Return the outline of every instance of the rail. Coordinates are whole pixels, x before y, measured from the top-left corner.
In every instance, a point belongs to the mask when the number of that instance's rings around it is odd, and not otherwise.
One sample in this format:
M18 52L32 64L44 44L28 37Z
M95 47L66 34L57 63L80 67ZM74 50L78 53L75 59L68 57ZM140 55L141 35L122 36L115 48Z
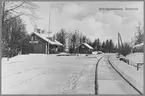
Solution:
M97 61L95 73L95 95L98 95L98 84L97 75L98 71L97 73L97 67L100 61L104 56L100 57L98 61Z
M109 59L110 57L109 55L108 60L109 63L112 67L123 79L134 89L141 95L143 95L143 93L139 90L132 84L123 76L120 72L116 69L115 68L111 63Z

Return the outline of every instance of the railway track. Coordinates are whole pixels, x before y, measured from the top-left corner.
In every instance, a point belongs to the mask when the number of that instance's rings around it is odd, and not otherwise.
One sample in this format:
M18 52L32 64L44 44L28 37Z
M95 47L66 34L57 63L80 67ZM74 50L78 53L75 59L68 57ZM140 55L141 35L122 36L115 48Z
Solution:
M97 63L96 65L95 76L95 95L98 95L98 83L97 76L98 78L97 71L97 67L100 61L104 56L100 57L100 58Z
M109 56L108 55L107 60L109 64L109 66L110 64L112 68L124 81L125 82L135 90L138 94L143 95L143 93L139 90L125 78L120 72L116 69L115 68L111 63L109 59L111 57ZM97 63L96 65L95 76L95 95L98 95L98 69L97 71L98 67L98 66L100 62L104 56L100 57L100 58Z

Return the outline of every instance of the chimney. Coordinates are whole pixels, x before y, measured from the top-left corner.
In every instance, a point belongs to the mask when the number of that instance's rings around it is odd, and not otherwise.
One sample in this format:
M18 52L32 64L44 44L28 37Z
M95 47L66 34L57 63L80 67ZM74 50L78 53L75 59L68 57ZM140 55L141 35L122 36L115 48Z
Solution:
M53 41L55 41L55 34L53 37Z
M43 35L44 31L43 29L41 33L42 33Z
M37 31L40 35L40 31L42 30L38 29L37 28Z

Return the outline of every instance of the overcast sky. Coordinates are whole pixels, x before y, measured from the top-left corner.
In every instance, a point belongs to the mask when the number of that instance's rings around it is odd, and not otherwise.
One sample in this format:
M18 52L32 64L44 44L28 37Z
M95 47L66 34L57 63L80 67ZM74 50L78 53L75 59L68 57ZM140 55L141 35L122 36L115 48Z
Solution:
M77 29L92 40L96 38L100 38L101 41L108 39L113 39L117 44L117 37L118 31L121 35L123 40L123 42L130 41L132 36L134 35L136 31L136 27L139 21L143 27L143 3L141 2L96 2L92 1L94 2L34 2L39 6L38 10L37 15L44 19L41 19L35 20L36 24L37 24L38 28L45 29L47 32L49 28L49 9L51 12L51 21L50 28L53 34L59 31L63 28L67 31L73 31ZM29 33L30 33L34 31L34 27L33 26L27 18L25 18L25 21L27 25L27 29ZM119 9L109 10L110 11L104 10L99 10L102 8L117 8ZM135 8L132 10L126 10L126 8ZM122 9L124 10L119 10Z

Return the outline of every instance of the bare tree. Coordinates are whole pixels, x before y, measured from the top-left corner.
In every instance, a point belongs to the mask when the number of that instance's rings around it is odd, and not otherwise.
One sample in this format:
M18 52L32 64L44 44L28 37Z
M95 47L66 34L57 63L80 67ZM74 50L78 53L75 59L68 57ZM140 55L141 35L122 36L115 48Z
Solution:
M29 17L31 21L32 20L35 18L39 18L37 17L36 16L36 10L38 7L36 4L28 1L15 2L11 1L12 2L8 1L3 1L3 8L2 6L3 10L3 13L2 18L3 16L3 21L11 20L21 16L24 15ZM11 18L7 18L8 14L13 14L13 17Z
M22 16L26 16L30 19L31 23L35 24L34 18L35 19L41 19L39 18L38 18L36 14L36 10L38 7L36 4L28 1L18 1L20 2L16 1L18 2L8 1L3 1L2 4L2 35L4 39L6 34L5 30L4 32L5 28L5 24L3 24L7 22L11 21L9 22L14 22L15 19Z
M143 38L144 36L143 35L144 31L143 33L143 28L141 28L141 24L139 23L138 27L135 28L137 28L137 32L135 36L135 45L138 44L142 43L143 42Z

